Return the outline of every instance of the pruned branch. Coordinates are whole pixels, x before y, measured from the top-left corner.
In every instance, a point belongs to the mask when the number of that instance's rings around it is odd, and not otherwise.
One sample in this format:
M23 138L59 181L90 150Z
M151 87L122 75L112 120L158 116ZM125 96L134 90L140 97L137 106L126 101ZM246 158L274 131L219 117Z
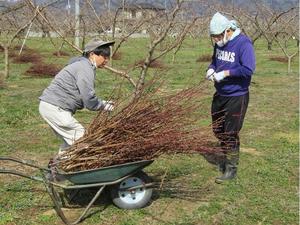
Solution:
M105 64L104 68L114 73L119 75L124 78L126 78L135 88L136 86L136 82L135 84L134 80L128 75L129 74L123 71L121 71L117 69L110 67L106 65Z

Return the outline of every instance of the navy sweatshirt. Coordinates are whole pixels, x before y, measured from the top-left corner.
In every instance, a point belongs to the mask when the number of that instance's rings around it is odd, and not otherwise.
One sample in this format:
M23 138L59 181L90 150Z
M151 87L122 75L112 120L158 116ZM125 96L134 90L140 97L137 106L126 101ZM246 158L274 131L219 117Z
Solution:
M223 80L219 82L215 82L215 87L219 95L224 96L240 96L248 93L252 75L255 69L255 55L253 45L251 41L245 34L240 34L233 39L229 41L225 46L221 47L215 45L212 59L212 63L210 64L209 68L213 68L217 72L225 70L229 70L230 75Z

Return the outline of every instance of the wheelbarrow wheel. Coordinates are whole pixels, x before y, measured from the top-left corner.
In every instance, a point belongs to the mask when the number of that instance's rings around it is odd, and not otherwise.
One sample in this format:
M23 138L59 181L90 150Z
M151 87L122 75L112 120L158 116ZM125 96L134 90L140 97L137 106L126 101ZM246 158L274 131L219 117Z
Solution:
M146 174L141 171L127 178L121 182L113 186L110 190L113 203L118 207L124 209L133 209L142 208L146 206L150 200L152 195L152 188L143 186L144 185L152 182L151 178ZM138 186L137 189L133 187Z

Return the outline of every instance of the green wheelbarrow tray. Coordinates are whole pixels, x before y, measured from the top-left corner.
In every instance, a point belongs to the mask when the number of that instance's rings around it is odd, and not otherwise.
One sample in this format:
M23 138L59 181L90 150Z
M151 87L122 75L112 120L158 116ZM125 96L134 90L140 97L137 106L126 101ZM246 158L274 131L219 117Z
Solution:
M136 172L141 170L145 167L149 165L154 161L152 160L141 160L143 161L139 161L121 164L106 167L95 169L81 171L75 172L70 172L66 173L63 171L58 170L58 174L62 176L69 181L74 184L83 184L100 183L104 183L113 182L122 178L130 174L134 174Z
M0 168L0 174L8 174L20 176L44 183L44 184L49 195L54 204L55 211L65 224L70 225L75 225L82 221L88 211L98 198L105 188L110 186L110 191L113 202L116 206L126 209L132 209L141 208L147 205L151 198L153 182L142 169L151 164L154 160L145 160L121 164L101 168L68 173L55 168L41 167L32 161L9 157L0 157L0 161L10 161L34 168L38 169L41 175L39 176L31 175L15 170ZM65 215L62 209L63 207L63 200L57 189L61 188L64 192L68 190L74 192L75 196L79 189L97 188L98 190L81 214L74 222L70 222Z

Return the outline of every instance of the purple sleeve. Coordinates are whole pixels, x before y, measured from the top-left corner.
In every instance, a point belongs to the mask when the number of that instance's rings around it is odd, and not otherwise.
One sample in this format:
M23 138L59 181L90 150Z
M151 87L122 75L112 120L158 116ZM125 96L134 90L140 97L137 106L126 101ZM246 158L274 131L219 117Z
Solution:
M239 55L240 53L239 63L240 61L240 66L236 68L232 69L229 70L230 76L240 76L244 77L251 76L253 73L255 69L255 55L253 46L251 42L250 41L246 41L248 42L244 43L240 50Z
M212 61L210 65L209 64L208 69L212 69L211 68L215 70L216 70L216 61L215 57L216 47L214 47L214 53L213 51Z

